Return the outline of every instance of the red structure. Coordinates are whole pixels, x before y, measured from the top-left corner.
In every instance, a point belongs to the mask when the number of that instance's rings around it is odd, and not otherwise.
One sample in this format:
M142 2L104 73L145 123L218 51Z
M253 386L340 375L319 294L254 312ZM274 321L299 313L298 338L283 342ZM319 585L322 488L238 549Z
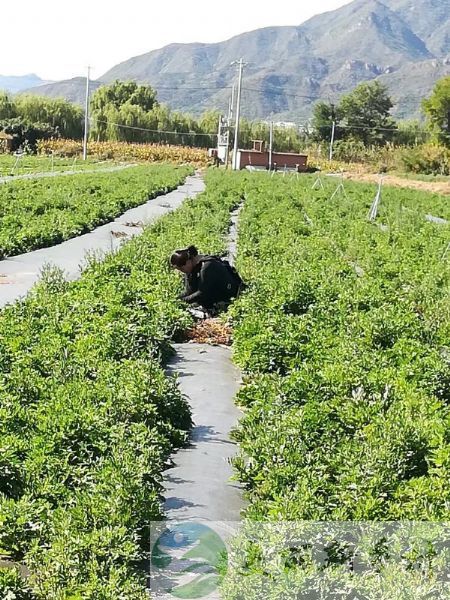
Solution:
M253 167L261 169L284 170L294 170L298 172L303 172L307 171L307 166L308 156L302 154L290 153L272 152L265 150L263 141L257 140L253 142L254 146L252 150L246 150L240 149L238 152L238 163L239 169L243 169L247 167Z

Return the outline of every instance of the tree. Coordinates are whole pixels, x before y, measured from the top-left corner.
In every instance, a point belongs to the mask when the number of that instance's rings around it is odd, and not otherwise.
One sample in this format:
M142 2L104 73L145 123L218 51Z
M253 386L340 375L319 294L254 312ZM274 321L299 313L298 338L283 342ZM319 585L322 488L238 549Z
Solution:
M90 104L92 112L101 111L112 105L119 110L126 103L141 107L146 112L151 111L157 103L155 90L149 86L143 85L138 85L136 82L130 81L125 82L117 80L109 85L102 86L96 90L92 96Z
M201 116L198 123L199 133L206 134L213 134L211 135L196 136L195 144L202 147L213 147L217 146L217 141L216 132L218 132L219 118L221 115L220 111L216 110L210 110L204 112Z
M40 96L30 95L21 95L16 98L14 103L16 112L16 116L20 118L23 123L30 125L36 124L45 125L58 131L60 136L67 138L80 139L82 135L82 128L83 112L81 108L63 99L53 99Z
M13 119L16 115L16 110L13 102L11 98L7 92L0 91L0 120Z
M393 103L388 93L387 87L377 81L361 83L353 91L342 98L339 107L342 123L345 127L345 137L350 137L363 141L365 145L372 144L382 145L392 139L396 124L390 113Z
M339 122L341 117L341 111L339 105L337 108L334 104L321 101L314 106L313 113L312 124L314 132L313 137L316 141L330 141L331 137L333 121ZM335 135L335 140L342 136L342 130L336 130Z
M82 134L82 122L83 112L81 108L62 99L53 99L31 95L20 95L12 99L6 94L0 92L0 128L13 136L13 150L24 146L34 152L38 140L54 137L63 137L75 139L80 139Z
M406 120L398 122L398 131L396 132L394 140L395 144L403 146L415 146L427 142L429 137L429 132L424 129L424 125L418 120Z
M0 129L11 135L13 139L12 146L12 150L14 151L20 148L34 153L36 150L38 140L54 138L58 136L58 131L50 126L46 123L35 123L31 124L24 121L20 118L16 118L0 121Z
M145 128L145 124L135 117L138 112L141 116L157 108L158 104L156 91L148 85L139 85L132 81L124 82L117 80L109 85L103 86L96 90L92 96L90 104L90 110L93 123L91 135L98 140L112 139L107 134L111 131L111 127L108 121L108 115L114 114L117 116L121 111L125 111L125 113L134 115L132 119L135 127L141 127ZM112 136L116 139L122 137L116 133ZM137 134L131 134L127 137L134 139ZM147 120L144 116L143 121Z
M438 141L446 146L450 147L450 76L447 76L437 82L433 90L432 94L429 99L424 100L422 106L428 121L430 128L435 134Z

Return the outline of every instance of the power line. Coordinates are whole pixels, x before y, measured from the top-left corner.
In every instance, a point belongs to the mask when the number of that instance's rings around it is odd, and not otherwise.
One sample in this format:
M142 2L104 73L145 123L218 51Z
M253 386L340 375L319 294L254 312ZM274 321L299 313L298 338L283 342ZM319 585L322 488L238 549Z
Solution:
M115 123L110 121L101 120L94 118L90 118L91 121L95 121L97 123L102 123L107 125L111 125L116 127L148 132L152 133L165 134L169 134L193 136L217 137L218 133L204 133L190 132L172 131L154 130L135 126L131 126L122 124Z
M184 87L180 86L155 86L156 91L163 90L183 90L181 91L190 90L196 91L211 90L217 91L226 90L231 90L233 87L215 86L201 86L196 87L192 86L188 86Z
M281 95L285 96L306 99L315 100L319 100L322 98L319 96L314 96L295 94L287 92L281 89L280 90L270 89L264 89L248 88L246 87L242 90L248 91L255 92L263 94L276 95Z
M397 128L380 127L362 126L346 125L340 124L336 124L336 128L347 129L366 130L375 131L398 132L406 133L410 133L408 130L401 129L397 127ZM423 129L415 129L412 133L425 133L431 135L430 131Z
M181 136L204 137L218 137L217 132L211 133L160 130L122 124L117 123L105 120L101 120L90 116L89 121L99 123L116 127L158 134L168 134ZM388 127L364 126L342 124L336 123L336 129L349 129L365 131L371 131L398 132L407 134L412 133L432 135L431 131L424 129L416 129L411 132L397 127L390 128ZM307 121L305 122L293 122L292 128L297 128L312 127L312 123ZM256 122L257 124L269 127L269 123L264 121ZM284 126L278 126L278 129L288 129ZM331 123L327 126L331 127Z
M283 88L258 88L242 87L243 91L247 91L272 95L280 95L297 98L315 100L323 100L323 95L315 95L299 94L292 90L286 90ZM155 86L155 89L160 90L183 90L201 91L205 90L222 91L230 90L233 88L229 86ZM394 102L405 102L411 100L422 100L425 96L414 96L408 95L408 98L401 98L393 99ZM331 94L336 96L345 95L352 92L340 91L331 92Z
M280 95L297 98L315 100L321 100L325 101L322 96L312 95L307 95L299 94L282 89L266 88L259 89L246 87L242 90L265 94L274 95ZM394 98L391 100L395 103L404 103L410 100L423 100L425 96L414 96L408 95L408 98ZM331 92L331 95L340 96L349 94L351 91L349 92Z
M277 89L273 88L257 88L243 87L242 90L252 92L269 95L278 95L295 98L311 100L322 100L325 102L323 95L314 95L300 94L281 88ZM155 90L158 91L231 91L233 86L161 86L155 85ZM422 100L425 96L412 96L410 95L406 98L393 99L393 102L397 103L401 102L404 103L410 100ZM345 95L352 92L339 92L331 92L332 95L337 96Z

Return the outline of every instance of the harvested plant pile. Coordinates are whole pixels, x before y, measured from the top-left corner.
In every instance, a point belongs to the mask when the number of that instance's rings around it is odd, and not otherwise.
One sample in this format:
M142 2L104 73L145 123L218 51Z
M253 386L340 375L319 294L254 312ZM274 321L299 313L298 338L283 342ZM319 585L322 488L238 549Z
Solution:
M211 318L196 322L187 332L187 339L200 344L202 343L214 345L221 345L230 346L232 342L232 332L231 327L220 318Z

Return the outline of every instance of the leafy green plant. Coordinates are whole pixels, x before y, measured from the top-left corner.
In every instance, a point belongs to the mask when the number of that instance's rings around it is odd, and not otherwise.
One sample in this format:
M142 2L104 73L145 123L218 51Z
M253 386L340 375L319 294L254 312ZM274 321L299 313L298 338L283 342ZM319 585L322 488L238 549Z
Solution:
M401 153L401 160L407 172L420 173L434 175L450 175L450 150L444 146L432 144L425 144L414 148L404 149Z
M82 174L46 179L20 180L0 185L0 258L10 256L40 248L50 246L92 230L96 227L112 220L128 209L135 207L158 195L176 188L191 171L190 167L174 167L166 165L133 167L122 171L109 173Z
M162 367L171 352L170 340L177 331L191 324L190 318L178 300L180 277L168 268L167 257L173 249L196 242L201 249L220 254L224 249L230 210L240 202L242 185L228 186L213 173L208 176L208 191L189 201L171 215L163 218L102 262L93 258L79 281L67 283L58 272L49 271L27 299L0 312L0 436L2 452L0 462L0 547L6 556L30 570L29 583L37 600L76 598L113 600L146 598L144 565L148 554L148 523L161 518L161 479L171 453L184 442L191 423L190 410L173 379L166 377Z
M448 258L444 257L450 226L426 222L426 213L450 220L450 211L446 197L385 187L376 223L368 222L367 215L376 190L371 186L345 182L347 195L330 200L338 182L324 181L325 190L312 191L313 177L275 179L256 174L235 176L244 180L246 202L240 217L238 267L251 286L232 308L234 327L234 358L245 373L238 399L246 411L234 435L242 450L235 462L236 474L244 485L249 502L245 517L251 522L416 521L445 521L449 518L450 492L448 485L449 360L448 349L450 330ZM321 574L329 580L328 594L310 596L321 573L306 561L288 565L276 586L266 588L264 597L332 597L344 588L362 598L406 598L387 572L383 590L375 566L364 581L354 579L341 565L332 565ZM242 540L244 576L232 569L225 585L225 598L260 598L262 591L251 587L252 574L266 577L269 563L255 557ZM437 583L438 563L437 559L423 589L406 567L396 566L396 577L406 589L442 590ZM273 537L263 546L269 554Z

